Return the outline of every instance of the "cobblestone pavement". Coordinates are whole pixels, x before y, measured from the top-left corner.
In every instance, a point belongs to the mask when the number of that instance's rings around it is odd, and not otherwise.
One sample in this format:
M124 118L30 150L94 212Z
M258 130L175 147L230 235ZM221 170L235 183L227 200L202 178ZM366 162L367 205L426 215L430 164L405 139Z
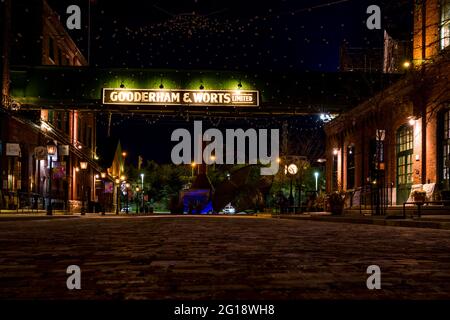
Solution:
M450 299L450 230L420 229L273 219L253 217L85 217L87 218L0 222L0 298L7 299L313 299ZM66 267L73 264L79 265L82 272L82 289L69 291L66 287ZM367 267L374 264L379 265L382 272L382 290L370 290L366 289Z

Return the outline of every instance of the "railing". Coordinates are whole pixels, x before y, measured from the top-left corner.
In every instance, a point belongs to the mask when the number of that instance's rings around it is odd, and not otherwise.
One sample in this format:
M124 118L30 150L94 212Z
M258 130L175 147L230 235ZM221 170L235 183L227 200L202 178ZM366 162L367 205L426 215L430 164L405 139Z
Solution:
M368 184L362 187L359 187L349 192L349 204L346 208L351 208L359 205L359 210L361 215L363 209L365 210L370 209L372 215L385 215L387 210L388 206L392 206L393 194L393 185L391 184L382 185Z
M26 212L37 213L46 210L48 203L48 197L41 194L36 193L20 192L6 192L1 195L0 204L0 213L10 212L14 211L17 213L21 212L22 213ZM52 206L54 210L59 210L68 211L69 208L67 208L66 201L55 196L52 200Z

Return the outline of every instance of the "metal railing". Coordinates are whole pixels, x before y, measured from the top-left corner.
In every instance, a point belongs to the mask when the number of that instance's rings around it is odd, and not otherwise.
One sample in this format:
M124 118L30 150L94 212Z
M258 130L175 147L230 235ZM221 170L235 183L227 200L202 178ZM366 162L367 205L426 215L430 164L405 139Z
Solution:
M8 213L12 212L21 213L38 213L46 210L48 203L48 196L36 193L28 192L13 192L12 191L1 194L0 205L0 213ZM68 208L65 200L57 197L56 198L52 197L52 205L55 210L60 210L68 212L70 208Z
M388 207L393 205L393 193L394 189L393 184L378 185L372 184L368 184L357 188L349 192L349 205L347 205L347 208L353 208L358 205L360 213L362 215L362 209L366 210L370 209L372 215L385 215Z

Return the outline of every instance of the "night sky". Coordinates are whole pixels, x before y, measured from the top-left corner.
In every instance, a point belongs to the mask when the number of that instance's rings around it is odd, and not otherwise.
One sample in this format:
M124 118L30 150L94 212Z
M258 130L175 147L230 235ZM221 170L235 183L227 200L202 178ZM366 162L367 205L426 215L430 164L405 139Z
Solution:
M383 36L383 30L374 31L366 29L367 5L379 4L383 15L382 27L398 39L409 40L412 18L410 10L404 10L402 5L409 1L323 0L290 0L272 1L250 0L204 1L200 0L126 1L91 0L91 65L101 67L190 69L293 72L302 71L337 72L339 68L339 48L344 43L352 47L381 48ZM121 139L124 149L128 149L132 160L136 159L138 154L143 154L144 158L167 162L170 156L170 134L176 127L193 125L184 119L165 119L147 116L117 115L113 115L111 139ZM69 32L87 57L87 18L88 0L49 0L50 4L65 18L65 7L70 4L79 4L82 9L84 19L83 30ZM317 116L290 120L291 131L300 134L315 128L319 130L322 125ZM244 119L239 122L222 120L221 126L255 127L259 124L257 119ZM99 150L103 149L101 141L106 141L106 117L99 115ZM273 127L279 127L282 119L274 119L269 123Z

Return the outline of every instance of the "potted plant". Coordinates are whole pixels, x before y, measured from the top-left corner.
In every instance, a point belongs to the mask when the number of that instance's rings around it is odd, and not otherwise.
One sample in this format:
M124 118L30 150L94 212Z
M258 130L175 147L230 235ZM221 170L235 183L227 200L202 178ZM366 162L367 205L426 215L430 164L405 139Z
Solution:
M412 192L412 197L414 200L414 202L425 202L426 200L426 192L423 190L416 190Z
M329 204L332 215L342 215L344 207L345 199L345 193L341 191L337 192L339 191L331 193L328 197L328 204Z

